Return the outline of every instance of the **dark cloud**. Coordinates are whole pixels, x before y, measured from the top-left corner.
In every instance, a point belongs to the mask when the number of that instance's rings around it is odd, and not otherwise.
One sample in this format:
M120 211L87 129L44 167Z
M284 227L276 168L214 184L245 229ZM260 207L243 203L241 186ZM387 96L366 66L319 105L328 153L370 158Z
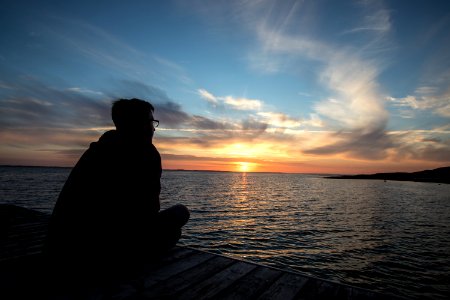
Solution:
M255 131L257 134L258 135L262 133L267 129L268 125L267 123L259 121L253 118L248 118L242 121L242 129L247 131Z
M346 153L356 158L375 160L386 158L388 154L387 151L395 146L395 141L389 136L386 133L382 128L368 132L356 131L347 133L341 132L334 134L334 137L337 137L341 140L333 144L332 144L302 151L307 154L324 155Z
M132 98L137 98L149 101L153 104L162 103L173 102L168 96L165 91L153 86L139 81L127 80L117 80L113 82L116 89L105 92L109 99Z
M212 126L219 128L214 122L198 116L192 116L183 111L182 107L173 101L161 89L135 81L120 81L116 86L116 91L101 92L85 91L78 89L61 89L55 88L32 77L18 77L13 81L1 80L0 91L0 129L34 128L38 127L53 128L108 127L113 125L111 120L110 111L112 101L122 98L140 98L151 102L155 107L155 115L165 126L174 127L180 127L184 124L197 125L201 128Z
M418 151L417 150L414 157L413 155L413 158L421 160L427 160L432 161L445 162L449 163L450 161L450 145L445 146L447 147L438 147L428 146Z
M423 142L439 143L443 142L442 141L441 139L437 138L423 138L422 141Z
M222 144L226 140L251 139L259 135L266 129L267 125L251 119L245 120L242 124L218 121L199 115L192 115L184 111L183 107L168 97L166 93L160 89L140 82L127 80L117 81L114 89L108 92L83 90L82 88L57 88L35 78L16 74L11 80L0 80L0 131L5 146L11 149L23 146L26 148L32 146L36 149L45 149L52 152L58 156L66 156L71 159L77 156L102 134L102 128L98 131L88 129L93 128L113 127L110 111L112 101L122 98L140 98L150 101L155 107L155 118L159 119L163 128L195 129L188 135L179 132L176 136L166 136L163 130L157 134L156 140L169 140L181 144L186 142L206 147Z
M155 109L155 118L159 119L161 123L161 126L173 127L178 128L187 123L191 121L192 116L183 111L180 105L173 102L167 102L163 103L154 103Z
M2 81L4 86L0 89L0 125L2 130L9 128L38 127L49 127L62 128L104 126L111 126L109 110L110 102L100 99L98 97L89 96L76 90L64 90L55 88L47 85L32 77L20 77L15 83Z
M414 142L415 137L413 133L406 132L402 134L392 135L388 135L384 130L380 129L367 133L356 132L344 133L339 133L335 135L342 140L333 144L302 151L307 154L324 155L344 153L356 158L371 160L385 159L389 155L393 155L394 160L402 161L406 159L411 160L423 160L450 163L450 140L435 138L427 138L421 139L421 142Z
M158 88L138 81L126 80L119 80L116 85L116 89L107 93L110 99L118 99L123 98L127 99L132 98L139 98L148 101L154 105L155 109L155 118L159 120L162 126L178 128L182 127L182 125L190 122L193 117L183 111L182 107L171 99L166 93L166 92Z
M434 142L431 144L424 144L419 147L415 144L409 145L404 145L398 149L397 154L397 159L407 158L417 160L424 160L440 162L446 162L448 165L450 162L450 141L447 140L446 142L442 142L440 143Z
M196 115L193 115L189 123L192 127L197 129L222 130L229 128L229 124L227 124L215 121L208 118Z

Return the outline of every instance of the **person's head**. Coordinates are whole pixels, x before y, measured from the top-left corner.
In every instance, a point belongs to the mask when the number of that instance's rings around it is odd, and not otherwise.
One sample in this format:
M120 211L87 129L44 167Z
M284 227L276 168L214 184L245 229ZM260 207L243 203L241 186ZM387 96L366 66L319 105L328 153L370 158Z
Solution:
M111 113L112 113L112 119L116 127L117 131L123 132L129 134L138 135L143 134L152 136L155 129L153 123L154 120L153 115L154 109L153 105L146 101L134 98L132 99L120 99L113 102Z

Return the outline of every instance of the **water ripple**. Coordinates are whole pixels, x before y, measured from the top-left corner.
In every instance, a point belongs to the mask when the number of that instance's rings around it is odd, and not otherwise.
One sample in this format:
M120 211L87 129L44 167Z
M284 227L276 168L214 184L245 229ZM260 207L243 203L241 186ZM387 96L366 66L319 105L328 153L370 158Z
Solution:
M182 244L284 269L299 271L310 275L414 299L447 299L450 294L450 258L448 250L450 246L450 185L426 183L356 180L329 180L314 176L291 174L278 174L195 172L163 172L161 200L163 208L176 203L186 204L191 210L191 219L183 230ZM0 198L3 203L11 203L50 212L61 187L68 175L69 169L38 168L0 168Z

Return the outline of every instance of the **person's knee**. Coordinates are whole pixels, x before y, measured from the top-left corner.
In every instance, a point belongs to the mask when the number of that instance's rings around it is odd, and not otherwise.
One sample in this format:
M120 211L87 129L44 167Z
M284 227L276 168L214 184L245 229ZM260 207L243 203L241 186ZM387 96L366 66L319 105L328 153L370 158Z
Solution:
M177 205L172 206L160 212L159 216L161 224L165 224L164 226L181 228L183 226L188 222L190 215L190 213L187 207L181 204L177 204Z
M178 218L180 222L181 226L185 225L188 221L190 217L190 213L188 209L185 205L181 204L178 204L174 206L175 211L176 210Z

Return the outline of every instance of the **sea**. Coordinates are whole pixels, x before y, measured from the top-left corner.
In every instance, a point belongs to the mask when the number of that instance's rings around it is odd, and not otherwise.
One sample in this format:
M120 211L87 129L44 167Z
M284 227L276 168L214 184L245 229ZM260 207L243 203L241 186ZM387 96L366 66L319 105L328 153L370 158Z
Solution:
M191 218L184 230L179 244L281 269L299 272L307 275L412 299L449 299L450 293L450 184L370 180L328 179L323 175L271 173L248 173L181 171L163 171L162 179L161 206L165 208L180 202L190 208ZM13 204L44 212L51 213L59 193L70 172L71 168L31 167L19 167L3 166L0 170L0 203Z

